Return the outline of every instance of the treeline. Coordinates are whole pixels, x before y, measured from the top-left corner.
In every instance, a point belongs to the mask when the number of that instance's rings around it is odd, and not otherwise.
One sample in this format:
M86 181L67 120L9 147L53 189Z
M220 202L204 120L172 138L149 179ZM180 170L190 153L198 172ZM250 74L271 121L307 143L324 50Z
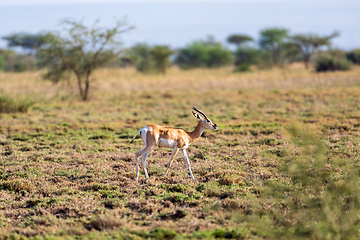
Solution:
M246 34L232 34L227 39L227 45L223 44L212 37L192 42L180 49L173 49L165 45L156 45L152 46L145 43L140 43L130 48L123 49L118 37L134 28L126 22L122 20L116 22L114 26L109 28L98 27L97 22L89 27L80 22L68 21L63 22L64 32L49 32L36 34L22 33L17 33L2 37L8 43L8 49L0 49L0 71L12 71L19 72L44 68L47 70L44 77L54 82L74 76L78 84L81 99L86 100L90 84L90 77L94 69L102 66L121 67L134 66L140 72L146 74L158 73L165 74L170 65L176 65L183 69L202 68L215 68L234 64L234 71L241 72L250 71L254 68L268 68L274 66L282 66L294 62L303 62L306 68L314 65L317 72L325 71L348 70L355 64L360 64L360 48L347 52L340 49L333 49L331 41L340 34L336 32L325 36L314 34L292 34L285 28L268 28L259 32L259 36L256 40ZM11 48L22 48L22 54L16 52ZM228 46L232 45L235 50L231 51Z
M151 46L145 43L140 43L119 53L107 53L114 54L112 61L105 63L109 66L119 67L134 66L142 73L166 73L166 69L172 64L177 65L183 69L200 68L214 68L234 64L236 71L248 71L252 65L262 68L302 61L307 69L313 61L317 71L340 70L350 69L353 63L360 64L360 49L355 49L349 52L331 48L331 40L340 35L336 32L327 36L321 36L314 34L299 34L291 35L287 29L279 28L270 28L260 31L257 42L250 36L242 34L232 34L227 39L227 43L236 47L236 51L231 51L228 47L217 41L211 36L204 40L195 41L179 49L172 49L168 46L160 45ZM19 72L38 69L44 67L41 50L57 38L52 32L38 34L18 33L2 37L2 39L7 41L9 49L0 49L0 71L10 71ZM10 49L14 47L22 48L24 52L20 54Z

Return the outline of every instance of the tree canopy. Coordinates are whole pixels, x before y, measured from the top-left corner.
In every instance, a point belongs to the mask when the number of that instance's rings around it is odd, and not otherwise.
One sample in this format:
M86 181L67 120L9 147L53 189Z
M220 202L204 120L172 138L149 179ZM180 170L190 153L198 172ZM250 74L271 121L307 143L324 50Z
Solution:
M279 65L281 62L281 55L286 42L286 40L288 36L288 31L287 29L279 28L268 28L261 31L260 34L259 44L261 48L271 51L273 62L275 65Z
M54 33L52 41L45 47L41 49L40 55L40 59L44 65L48 67L48 71L45 75L46 78L56 82L69 77L68 73L73 73L76 77L80 96L82 100L87 100L90 84L90 76L95 69L107 63L115 57L121 50L120 46L121 41L117 39L117 36L134 28L128 25L124 20L116 22L115 26L111 28L102 28L97 26L98 21L90 28L80 22L70 21L64 21L65 32L59 33Z
M314 52L323 46L328 46L331 44L330 40L335 37L339 36L339 33L335 32L334 33L328 36L319 36L315 34L299 34L293 35L290 39L292 43L296 45L296 46L301 52L303 57L303 61L305 65L306 68L308 68L311 58Z
M236 45L237 49L238 49L247 42L253 41L253 38L247 35L239 34L232 34L234 35L230 35L227 39L227 42L232 44Z
M8 42L8 47L20 47L31 54L34 55L38 49L39 49L43 46L51 41L52 35L53 34L47 33L32 34L28 33L15 33L10 35L9 35L2 38Z

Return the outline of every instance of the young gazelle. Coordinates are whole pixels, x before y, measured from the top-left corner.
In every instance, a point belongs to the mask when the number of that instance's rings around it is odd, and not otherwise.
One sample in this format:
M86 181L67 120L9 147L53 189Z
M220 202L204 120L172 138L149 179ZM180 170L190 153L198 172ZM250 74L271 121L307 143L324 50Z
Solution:
M165 147L174 148L164 175L165 177L171 165L172 160L174 159L179 150L181 151L188 167L192 179L194 179L190 166L189 160L186 151L190 144L194 142L199 139L203 132L207 129L216 130L218 129L217 125L210 120L204 113L193 107L196 112L192 112L195 117L200 120L194 131L188 132L183 129L179 128L173 128L165 127L153 124L148 125L140 130L134 137L131 142L132 143L138 134L140 134L145 146L139 151L135 153L136 175L136 180L138 180L139 175L137 159L141 155L142 164L146 178L149 178L146 168L146 160L151 151L157 146L161 147ZM200 113L204 118L199 115Z

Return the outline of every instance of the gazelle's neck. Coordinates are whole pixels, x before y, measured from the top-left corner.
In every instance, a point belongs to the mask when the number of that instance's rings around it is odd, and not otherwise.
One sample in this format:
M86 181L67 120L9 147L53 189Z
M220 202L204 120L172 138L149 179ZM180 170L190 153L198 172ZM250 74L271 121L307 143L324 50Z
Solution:
M193 132L188 133L188 134L190 138L190 143L195 142L199 137L200 139L200 137L205 130L205 128L203 126L201 121L199 121L198 125L196 127Z

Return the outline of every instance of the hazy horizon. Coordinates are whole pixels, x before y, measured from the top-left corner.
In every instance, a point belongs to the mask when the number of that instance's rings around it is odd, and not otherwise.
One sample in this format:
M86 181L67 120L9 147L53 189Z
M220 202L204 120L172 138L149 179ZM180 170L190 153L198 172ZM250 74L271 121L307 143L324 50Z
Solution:
M225 43L228 36L235 33L251 35L256 41L259 35L259 31L268 27L279 27L288 29L290 34L303 33L315 33L321 35L328 35L338 30L341 35L333 40L333 46L347 50L360 47L360 15L358 11L360 7L360 1L346 0L341 2L337 1L315 1L303 0L285 1L281 0L275 1L260 0L256 1L140 1L120 1L110 0L100 4L95 0L84 4L84 0L64 1L47 1L45 5L44 0L34 1L15 0L10 2L0 1L0 19L3 25L0 31L0 37L19 32L34 33L57 30L62 19L70 19L83 22L88 25L92 25L96 19L100 19L100 25L109 26L113 25L115 20L126 16L129 23L135 25L135 29L121 37L127 47L137 43L160 44L169 45L173 48L182 47L196 40L204 39L211 34L217 40ZM6 41L0 40L0 47L6 47Z

